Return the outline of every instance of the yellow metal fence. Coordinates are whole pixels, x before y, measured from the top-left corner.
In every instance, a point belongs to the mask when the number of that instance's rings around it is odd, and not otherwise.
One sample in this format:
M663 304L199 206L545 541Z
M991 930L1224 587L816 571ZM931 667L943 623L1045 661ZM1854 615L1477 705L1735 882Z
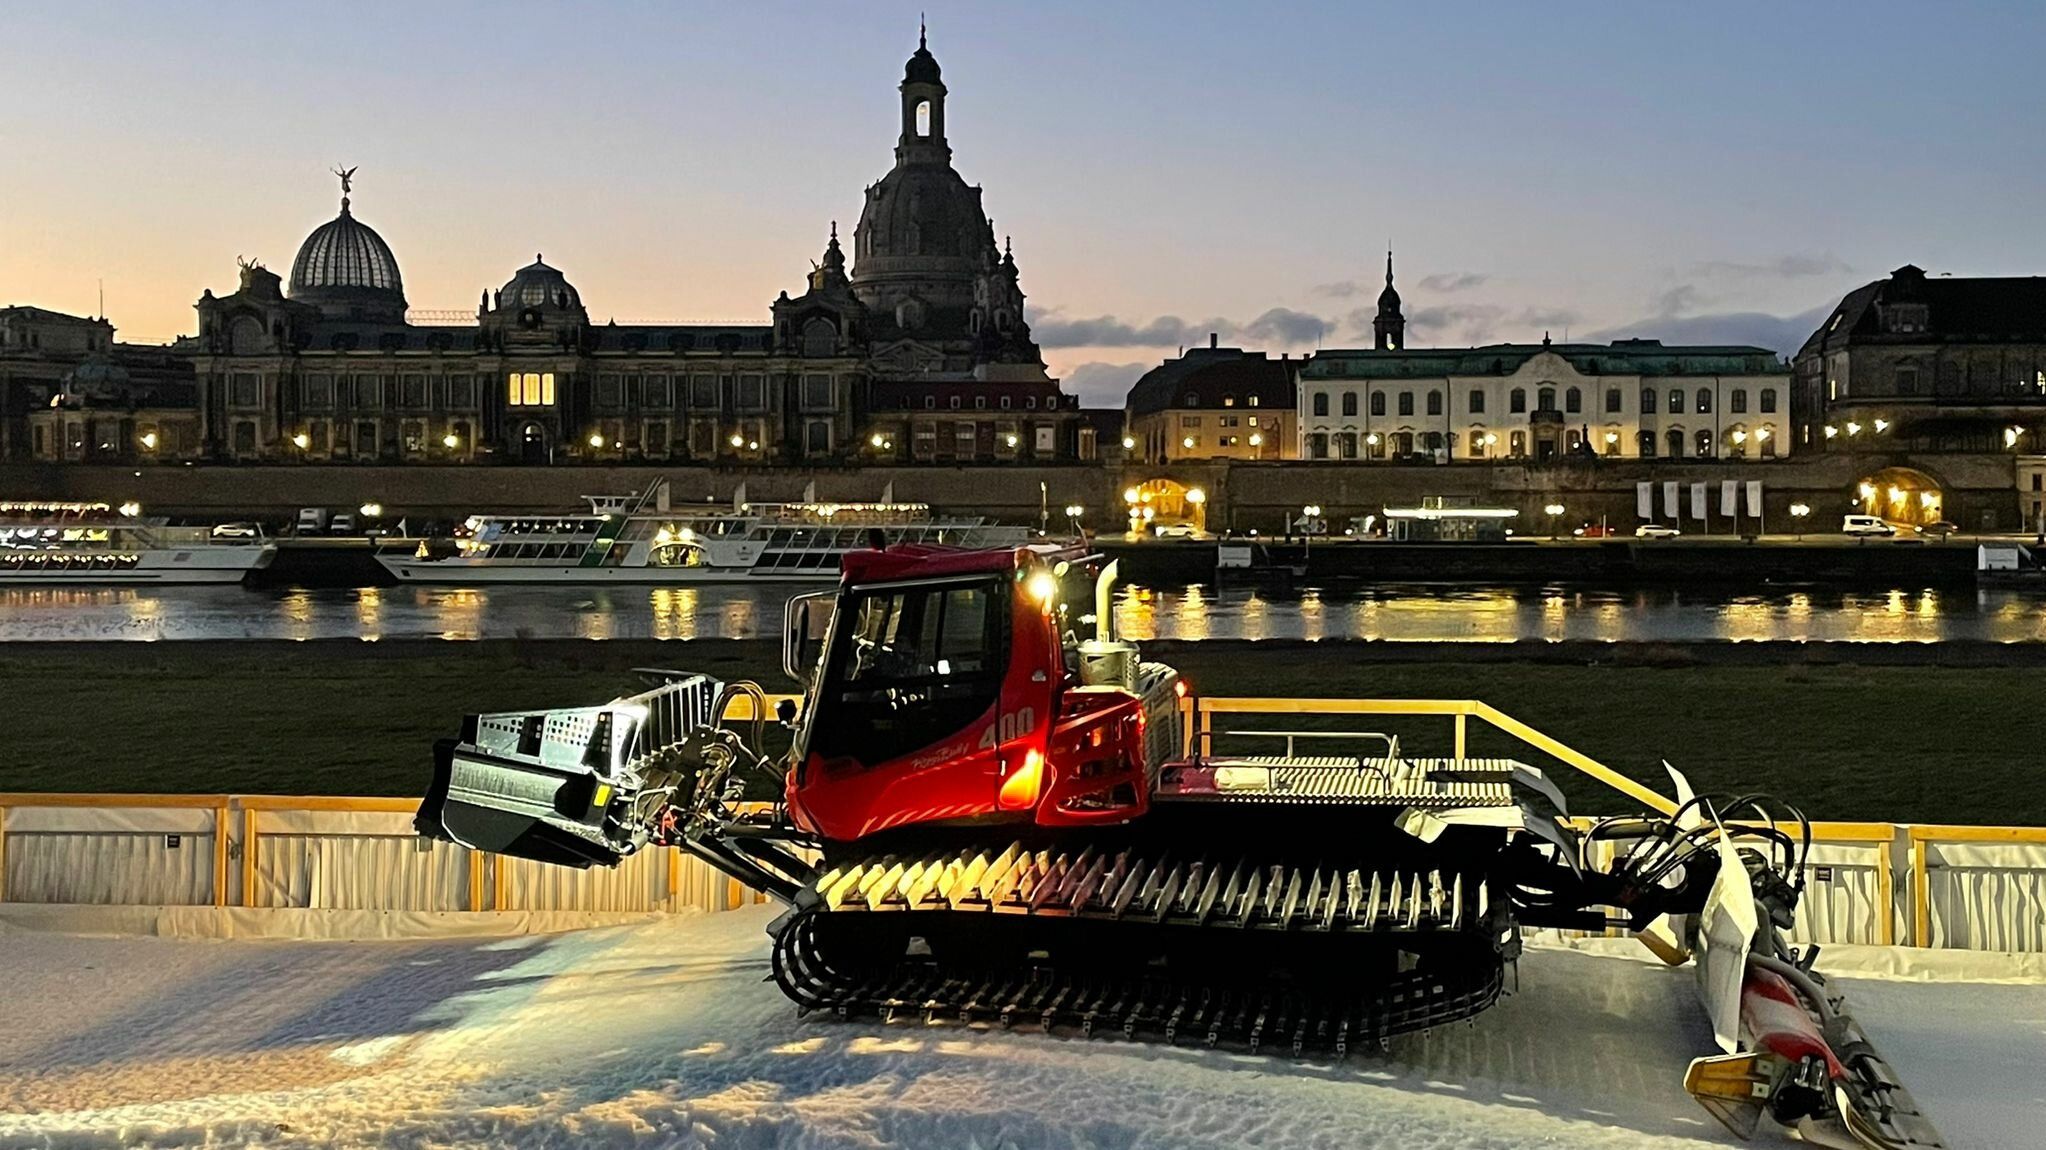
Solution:
M726 910L762 898L680 851L644 851L615 868L567 869L497 857L416 836L411 827L414 799L276 796L0 793L0 901L430 911L641 911ZM1816 823L1795 936L1805 941L2046 952L2046 828L1949 826L1883 823ZM1467 756L1474 719L1537 753L1535 766L1560 765L1606 785L1627 799L1618 809L1672 810L1671 799L1483 702L1464 700L1329 700L1261 698L1189 698L1184 704L1188 745L1204 747L1230 734L1229 716L1376 716L1448 720L1442 746L1406 745L1404 753Z

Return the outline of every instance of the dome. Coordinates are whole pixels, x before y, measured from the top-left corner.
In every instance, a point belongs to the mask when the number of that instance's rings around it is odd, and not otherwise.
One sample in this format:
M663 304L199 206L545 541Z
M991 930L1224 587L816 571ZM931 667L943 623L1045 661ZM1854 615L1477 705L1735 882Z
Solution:
M518 270L510 281L505 284L500 293L499 304L503 307L554 306L580 307L579 295L560 270L545 264L537 253L535 262Z
M908 60L905 70L904 83L941 84L941 69L935 58L929 51L923 34L920 29L919 48Z
M375 230L353 218L346 197L338 217L314 230L301 245L293 264L287 292L292 299L318 306L327 313L400 321L406 306L398 264L391 250Z
M993 231L982 204L980 190L969 185L947 165L905 165L896 168L870 188L856 233L854 281L907 270L922 273L949 271L971 276L981 270L984 259L998 258Z

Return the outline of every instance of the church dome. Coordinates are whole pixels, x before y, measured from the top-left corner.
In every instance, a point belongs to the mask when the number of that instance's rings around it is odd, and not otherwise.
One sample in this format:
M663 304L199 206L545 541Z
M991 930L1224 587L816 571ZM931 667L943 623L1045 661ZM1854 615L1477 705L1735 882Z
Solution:
M331 315L400 322L406 306L398 264L392 250L375 230L354 218L345 195L339 216L314 230L301 245L292 267L287 294L294 300L314 305Z
M545 264L543 259L536 254L535 262L518 270L510 281L505 284L500 293L500 307L566 306L572 308L580 306L579 295L560 270Z

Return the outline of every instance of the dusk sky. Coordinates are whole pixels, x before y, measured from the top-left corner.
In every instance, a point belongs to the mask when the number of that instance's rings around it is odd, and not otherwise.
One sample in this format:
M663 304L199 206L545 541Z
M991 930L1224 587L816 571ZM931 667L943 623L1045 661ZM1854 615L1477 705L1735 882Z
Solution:
M984 193L997 233L1013 236L1034 329L1053 370L1093 403L1116 403L1136 373L1207 336L1276 353L1369 342L1368 316L1391 240L1414 347L1625 334L1792 349L1843 291L1906 262L1957 275L2046 274L2046 3L1669 4L929 5L930 46L944 68L955 167ZM0 58L0 301L92 313L99 281L122 337L154 342L192 331L200 291L233 291L238 254L286 272L301 238L338 209L335 163L358 165L353 209L396 250L413 308L468 309L538 252L569 274L596 319L765 321L775 294L798 289L834 218L849 236L867 186L891 167L902 63L916 45L918 5L451 4L9 4Z

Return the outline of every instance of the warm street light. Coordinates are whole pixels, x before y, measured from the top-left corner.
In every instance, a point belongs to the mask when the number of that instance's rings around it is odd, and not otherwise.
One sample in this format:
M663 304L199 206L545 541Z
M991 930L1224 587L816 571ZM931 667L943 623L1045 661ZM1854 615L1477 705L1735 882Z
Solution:
M1833 425L1826 425L1824 428L1824 436L1828 439L1835 438L1838 433L1838 428Z
M1803 527L1803 521L1810 513L1811 509L1808 504L1801 502L1790 504L1788 511L1796 524L1796 538L1801 542Z
M460 438L451 432L443 437L442 442L445 447L451 450L460 447Z
M1748 433L1744 430L1736 430L1730 435L1735 444L1744 444L1748 437Z
M380 503L373 501L363 503L358 509L361 515L366 519L380 518L383 514L383 508Z
M743 447L745 443L745 439L743 435L735 433L729 439L730 444L734 449Z
M1134 505L1139 502L1140 497L1138 489L1134 487L1126 488L1123 494L1123 499L1125 503Z
M594 433L589 436L588 442L589 446L595 449L601 449L605 444L605 438L600 434Z
M159 442L157 433L153 431L144 433L140 437L140 441L141 445L145 450L154 451Z
M1207 498L1204 489L1196 487L1189 490L1186 494L1186 502L1197 505L1204 504Z
M1185 449L1192 449L1195 445L1195 440L1191 437L1184 437L1182 440L1182 447Z
M1617 443L1619 439L1619 432L1610 430L1605 433L1605 442L1609 444Z
M1565 507L1561 503L1552 502L1545 505L1544 510L1550 520L1551 540L1557 539L1557 518L1565 513Z
M1376 446L1381 441L1378 433L1373 432L1366 435L1366 444L1372 446Z
M1005 437L1006 446L1013 449L1017 447L1019 442L1019 437L1014 434L1010 434Z
M1878 418L1873 421L1874 430L1879 434L1887 430L1889 426L1888 421Z
M2025 428L2013 426L2006 429L2004 433L2005 447L2014 447L2021 436L2025 435Z
M310 440L308 435L304 432L299 432L292 437L291 442L298 448L302 450L308 448Z
M751 451L757 451L760 447L758 440L747 442L747 449Z
M875 448L881 448L884 443L884 438L880 433L875 433L870 438L870 445Z
M118 506L119 515L131 519L140 517L142 508L138 501L129 500Z
M1857 422L1850 421L1845 425L1847 434L1851 437L1856 436L1863 427Z
M1129 436L1124 436L1121 442L1124 450L1131 450L1135 448L1136 442L1134 438Z
M1260 447L1263 441L1262 433L1254 433L1249 436L1248 442L1250 446L1254 448Z
M1755 433L1755 438L1759 441L1765 442L1771 437L1772 431L1767 427L1759 428Z

